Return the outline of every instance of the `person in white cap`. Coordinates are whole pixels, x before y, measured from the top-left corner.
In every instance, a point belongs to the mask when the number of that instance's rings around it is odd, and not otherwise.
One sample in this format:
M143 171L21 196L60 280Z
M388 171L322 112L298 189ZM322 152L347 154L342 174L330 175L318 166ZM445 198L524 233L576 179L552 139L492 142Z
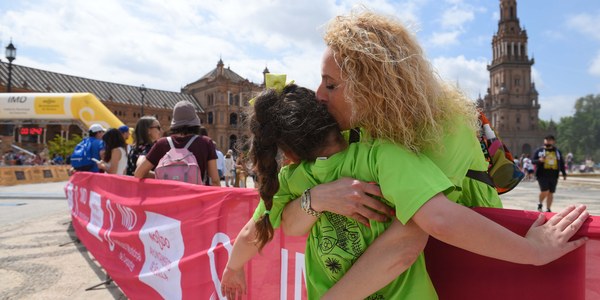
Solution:
M86 151L84 151L80 154L77 150L77 146L71 157L71 163L76 171L100 172L97 163L93 160L100 161L104 153L105 146L102 138L107 129L96 123L89 126L89 137L84 139L80 144L85 145ZM89 153L85 153L88 151L89 149Z

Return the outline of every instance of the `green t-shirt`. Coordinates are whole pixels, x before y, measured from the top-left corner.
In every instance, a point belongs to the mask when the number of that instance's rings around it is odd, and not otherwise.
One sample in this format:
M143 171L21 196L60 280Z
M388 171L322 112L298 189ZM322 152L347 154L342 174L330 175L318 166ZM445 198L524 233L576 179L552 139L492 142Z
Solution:
M477 171L487 171L488 164L481 149L481 146L477 138L477 134L466 122L464 118L458 116L448 121L445 127L446 131L442 143L436 148L423 150L422 154L426 156L448 177L455 187L451 192L445 195L451 200L466 207L489 207L502 208L502 204L496 189L487 184L477 180L467 177L466 174L469 169ZM367 141L371 139L366 131L361 129L359 135L361 141ZM349 131L343 131L344 139L349 140L350 135Z
M449 199L467 207L492 207L501 208L502 204L499 196L496 190L489 185L465 176L469 169L477 171L486 171L489 163L486 161L479 142L473 129L469 127L463 118L459 117L455 117L449 121L445 127L447 129L440 148L423 150L423 154L430 158L450 180L455 185L455 189L450 193L446 195Z
M422 205L438 193L451 191L453 186L446 176L425 155L417 155L403 148L388 142L372 141L351 144L347 149L326 159L319 159L314 162L304 162L282 168L279 175L280 187L273 200L273 205L269 216L274 227L279 227L283 209L288 202L299 197L305 189L344 177L350 177L369 182L379 182L386 203L395 208L397 217L402 223L406 223ZM341 278L372 242L389 226L390 222L385 223L370 221L370 228L351 219L325 211L312 228L307 241L305 260L307 276L307 290L309 299L318 299ZM426 270L424 258L422 253L415 263L404 273L368 299L438 299ZM264 203L261 201L254 214L255 221L265 212Z

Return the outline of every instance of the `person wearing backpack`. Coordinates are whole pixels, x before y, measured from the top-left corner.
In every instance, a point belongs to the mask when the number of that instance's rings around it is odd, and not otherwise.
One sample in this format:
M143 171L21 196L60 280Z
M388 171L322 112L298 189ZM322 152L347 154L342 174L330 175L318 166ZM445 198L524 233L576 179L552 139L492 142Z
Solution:
M96 123L91 125L89 129L89 137L83 139L75 148L70 157L70 163L75 171L79 171L100 172L97 163L93 160L100 161L102 156L103 156L105 145L102 139L103 136L106 131L101 125Z
M211 139L205 136L200 136L200 120L197 115L194 105L187 101L180 101L174 106L173 114L169 136L158 139L146 156L146 158L134 172L135 178L144 178L154 167L156 179L166 179L190 182L197 184L202 184L202 174L207 174L211 181L211 185L216 186L220 186L220 182L217 167L217 157L214 144Z
M544 138L544 145L536 150L533 157L533 162L536 166L536 176L540 189L539 200L537 210L541 212L543 207L544 200L546 200L547 212L551 212L551 206L553 202L553 194L555 193L560 171L563 175L565 181L567 177L564 160L561 152L555 146L555 138L553 135L549 135Z

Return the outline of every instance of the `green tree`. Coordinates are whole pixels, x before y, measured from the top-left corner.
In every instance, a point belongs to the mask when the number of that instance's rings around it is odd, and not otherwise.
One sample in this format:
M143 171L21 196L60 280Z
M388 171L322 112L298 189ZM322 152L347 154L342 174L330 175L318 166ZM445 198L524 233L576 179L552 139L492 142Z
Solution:
M600 160L600 95L590 95L577 99L574 106L575 110L575 114L570 117L562 117L558 126L557 141L559 148L566 152L572 152L575 156L576 161L582 161L587 157L591 157L596 161Z
M48 148L51 158L54 154L58 154L65 158L72 153L75 147L82 139L82 137L74 133L69 140L67 140L59 135L55 135L53 139L48 142Z

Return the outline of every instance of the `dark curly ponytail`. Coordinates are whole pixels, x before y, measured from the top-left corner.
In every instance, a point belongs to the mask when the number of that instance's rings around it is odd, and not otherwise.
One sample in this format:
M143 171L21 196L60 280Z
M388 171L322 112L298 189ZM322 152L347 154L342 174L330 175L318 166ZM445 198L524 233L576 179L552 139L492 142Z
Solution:
M300 160L314 161L331 136L339 136L339 127L324 105L317 102L314 91L291 84L286 86L281 92L271 89L264 91L256 98L249 116L249 125L252 135L249 155L257 174L258 190L268 212L272 209L273 197L279 188L278 173L280 167L277 158L279 149L293 152ZM256 242L260 249L273 238L273 229L268 214L264 214L256 223L257 231Z

